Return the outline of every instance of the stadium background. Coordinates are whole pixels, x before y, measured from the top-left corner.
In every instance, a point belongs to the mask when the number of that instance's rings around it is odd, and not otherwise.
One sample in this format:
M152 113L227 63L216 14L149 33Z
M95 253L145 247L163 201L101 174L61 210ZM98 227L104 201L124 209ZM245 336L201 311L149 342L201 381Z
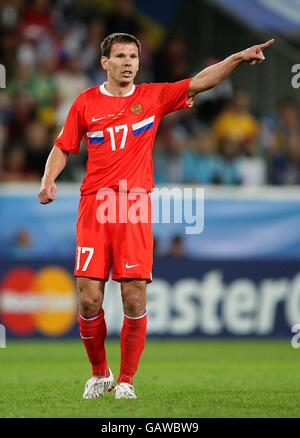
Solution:
M298 362L290 343L292 325L300 322L300 260L299 203L300 162L299 91L292 66L299 64L300 3L296 1L265 0L151 0L29 1L11 0L0 2L0 62L6 68L6 87L0 90L0 320L6 329L8 349L0 349L3 397L0 401L0 416L17 416L143 416L298 416L296 375ZM99 44L105 35L115 30L136 34L142 42L142 58L138 81L174 81L190 76L202 68L250 45L275 37L277 42L266 51L266 62L256 67L244 65L217 88L199 96L193 110L180 112L165 118L160 128L154 152L156 186L205 187L204 232L198 235L184 234L185 224L154 224L155 250L153 281L148 291L149 339L138 383L145 386L149 402L121 412L110 405L93 409L77 402L79 387L78 374L83 380L88 372L76 327L77 299L73 275L76 212L86 156L83 147L79 157L71 157L67 168L59 178L57 200L51 205L41 206L36 199L46 158L74 97L82 90L105 79L99 67ZM117 338L122 320L121 303L117 283L109 282L104 304L110 337ZM183 366L189 373L179 378L189 393L189 399L180 392L173 393L174 377L180 374ZM152 387L154 362L159 369L160 401ZM109 346L113 364L119 361L118 343L112 341ZM63 390L75 399L59 398ZM166 343L154 343L161 338L174 338ZM278 338L269 343L264 338Z

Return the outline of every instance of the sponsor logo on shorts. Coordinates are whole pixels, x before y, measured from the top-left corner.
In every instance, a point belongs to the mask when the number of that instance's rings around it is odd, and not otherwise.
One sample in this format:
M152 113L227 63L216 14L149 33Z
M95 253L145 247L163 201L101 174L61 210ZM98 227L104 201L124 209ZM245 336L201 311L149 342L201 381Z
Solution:
M128 263L126 263L126 267L125 265L126 269L128 269L133 268L139 266L140 266L140 264L128 265Z

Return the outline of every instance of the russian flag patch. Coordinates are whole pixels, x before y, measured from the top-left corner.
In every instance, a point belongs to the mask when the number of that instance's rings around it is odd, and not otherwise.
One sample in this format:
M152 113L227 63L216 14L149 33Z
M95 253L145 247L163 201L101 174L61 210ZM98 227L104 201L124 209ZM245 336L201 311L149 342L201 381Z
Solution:
M150 117L132 125L133 133L134 135L138 135L141 133L146 131L147 130L152 128L154 123L155 116L152 116Z
M103 131L92 131L87 133L89 143L92 144L100 144L104 142L104 135Z

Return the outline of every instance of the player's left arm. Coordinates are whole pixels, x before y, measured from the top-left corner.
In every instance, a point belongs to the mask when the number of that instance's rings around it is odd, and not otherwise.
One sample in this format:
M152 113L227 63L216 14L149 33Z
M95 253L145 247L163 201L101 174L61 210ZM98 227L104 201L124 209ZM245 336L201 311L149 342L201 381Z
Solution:
M250 63L251 65L258 64L264 61L265 57L262 51L274 43L274 39L267 40L267 42L253 46L242 51L231 55L220 62L208 67L201 71L191 79L188 97L193 97L197 94L212 88L219 84L223 80L227 78L237 67L243 63Z

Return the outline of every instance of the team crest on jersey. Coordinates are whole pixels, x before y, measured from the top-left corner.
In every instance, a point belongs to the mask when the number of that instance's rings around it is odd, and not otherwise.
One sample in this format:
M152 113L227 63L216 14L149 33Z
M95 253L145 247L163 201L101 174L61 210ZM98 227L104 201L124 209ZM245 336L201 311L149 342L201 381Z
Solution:
M130 111L136 114L141 114L141 113L143 110L143 108L141 104L139 103L135 103L130 106Z

